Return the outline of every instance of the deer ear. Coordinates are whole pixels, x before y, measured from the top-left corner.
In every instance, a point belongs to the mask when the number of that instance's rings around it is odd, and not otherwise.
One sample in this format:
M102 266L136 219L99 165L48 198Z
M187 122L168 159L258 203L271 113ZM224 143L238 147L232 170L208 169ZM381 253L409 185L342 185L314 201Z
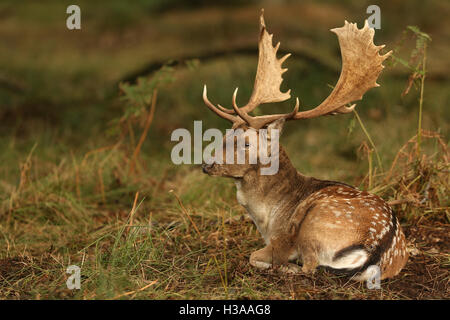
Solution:
M284 118L280 118L276 120L267 125L268 132L270 136L270 132L272 129L276 129L278 130L280 135L281 135L282 130L284 126L285 120Z

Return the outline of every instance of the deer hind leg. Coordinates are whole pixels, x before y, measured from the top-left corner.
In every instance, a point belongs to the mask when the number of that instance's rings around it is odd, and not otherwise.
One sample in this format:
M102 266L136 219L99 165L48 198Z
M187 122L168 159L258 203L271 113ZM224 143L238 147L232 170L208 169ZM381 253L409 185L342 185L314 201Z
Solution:
M298 265L288 262L287 257L277 255L277 250L275 250L271 243L269 245L263 248L252 253L250 257L250 264L255 267L261 269L269 269L275 267L279 271L283 273L297 274L301 272L301 269Z
M301 255L303 264L301 270L305 273L314 273L319 264L319 259L318 261L316 250L310 246L305 246L301 248Z
M289 259L295 251L294 243L292 240L292 232L288 233L283 233L283 232L271 238L271 244L273 248L273 263L277 268L280 272L292 274L296 274L301 273L301 269L298 265L293 263L289 263Z

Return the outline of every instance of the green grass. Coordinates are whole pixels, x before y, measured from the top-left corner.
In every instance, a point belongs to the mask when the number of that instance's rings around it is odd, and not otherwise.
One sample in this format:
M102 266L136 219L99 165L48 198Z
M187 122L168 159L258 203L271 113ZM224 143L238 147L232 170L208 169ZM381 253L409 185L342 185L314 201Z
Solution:
M392 48L407 24L417 24L434 37L427 54L427 75L423 97L422 129L441 134L424 133L419 151L424 158L415 158L416 139L401 149L417 133L420 87L413 87L408 95L401 97L410 72L400 65L387 67L380 80L381 87L368 92L357 106L358 114L378 151L384 172L380 170L373 154L369 187L369 161L361 146L368 138L353 114L287 124L282 140L294 165L302 172L319 178L343 181L376 192L388 200L407 199L411 201L396 207L407 235L409 245L418 251L398 278L383 282L381 291L368 290L365 286L320 270L315 275L294 277L256 270L247 263L250 253L264 245L261 237L236 200L234 186L230 180L208 177L195 165L174 166L170 159L170 133L181 126L192 130L194 120L203 120L203 129L215 127L225 130L229 125L203 107L201 96L202 85L207 82L210 99L229 107L233 89L239 85L239 105L250 96L256 64L256 56L225 56L187 68L175 68L172 83L160 85L154 118L138 159L134 175L129 173L130 162L148 112L141 110L127 121L119 121L129 109L143 107L125 98L118 85L120 80L154 60L190 55L244 41L256 45L258 6L245 6L227 10L208 8L154 13L151 2L124 6L119 0L105 7L81 1L83 19L80 33L65 30L65 4L61 2L38 6L30 2L15 6L5 1L0 6L0 29L8 49L0 54L0 298L13 299L165 299L222 298L279 299L405 299L446 297L445 284L449 278L447 245L450 216L448 193L449 77L442 76L448 48L441 31L446 19L429 19L413 13L414 21L398 20L393 7L382 7L384 28L377 35L375 44L385 43ZM314 106L327 96L338 77L339 59L336 40L327 29L341 24L344 19L362 21L358 4L348 1L345 6L331 1L320 5L312 3L266 8L266 20L283 46L317 58L318 64L290 57L283 86L299 96L304 109ZM67 290L65 269L72 263L81 267L81 290ZM262 106L262 112L285 112L293 106L290 101L282 104ZM414 40L406 39L399 54L403 57L414 48ZM423 9L441 14L443 4L435 2ZM414 3L405 9L415 13ZM385 180L394 161L393 173ZM298 20L302 12L308 12L304 19Z

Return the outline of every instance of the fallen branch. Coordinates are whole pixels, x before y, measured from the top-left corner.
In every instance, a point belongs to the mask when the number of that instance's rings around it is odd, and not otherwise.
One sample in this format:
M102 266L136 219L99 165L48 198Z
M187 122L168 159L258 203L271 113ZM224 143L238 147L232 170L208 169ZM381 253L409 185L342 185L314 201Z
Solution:
M117 296L113 298L113 300L136 293L142 291L155 284L159 281L157 280L155 280L145 286L137 290L124 293Z

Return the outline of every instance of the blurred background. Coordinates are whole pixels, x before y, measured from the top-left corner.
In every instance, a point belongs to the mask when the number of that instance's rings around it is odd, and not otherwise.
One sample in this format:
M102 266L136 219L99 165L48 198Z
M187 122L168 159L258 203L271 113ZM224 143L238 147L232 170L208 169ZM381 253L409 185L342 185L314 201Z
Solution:
M191 128L194 120L203 120L205 127L228 128L228 123L212 114L204 107L201 97L203 83L208 83L210 100L229 107L234 88L239 86L239 104L245 104L251 92L257 61L258 16L262 7L266 9L266 22L275 42L280 41L282 51L294 53L285 64L290 70L284 75L283 89L292 88L292 97L299 96L304 109L318 105L328 94L338 78L341 62L336 36L328 30L343 25L344 20L357 22L360 27L368 16L365 9L371 4L379 4L381 11L381 30L376 31L375 44L386 44L386 49L399 49L395 54L408 62L417 40L411 35L404 33L408 25L417 26L432 37L427 54L427 82L424 99L424 128L439 130L448 136L449 67L449 5L442 1L281 1L200 1L167 0L163 1L80 1L82 30L68 30L65 25L69 1L41 1L3 1L0 5L0 30L3 49L0 54L0 101L1 141L3 163L17 160L17 152L29 150L37 142L36 154L55 162L62 154L84 152L102 145L106 132L115 124L110 122L121 117L133 102L122 101L118 84L123 81L135 82L138 77L151 77L163 64L172 62L176 67L169 85L161 86L154 121L143 150L162 157L171 155L161 149L171 149L170 134L177 127ZM381 75L381 87L367 93L357 109L387 161L417 129L419 81L413 85L409 95L403 96L411 70L398 62L393 68L388 61L388 67ZM347 130L354 117L341 116L289 124L284 143L292 145L293 160L304 170L315 173L326 171L326 177L348 178L346 171L355 168L355 152L363 137L359 128L349 136ZM288 110L294 100L281 104L262 107L264 113ZM1 177L17 177L19 167L3 166Z
M317 106L331 91L338 79L341 63L338 40L329 29L342 26L345 20L361 25L371 15L365 12L368 6L375 4L381 8L381 29L376 31L375 45L386 44L384 51L395 50L378 82L382 87L370 90L357 105L357 114L343 115L287 124L281 142L286 148L294 165L304 174L326 179L339 180L395 198L402 191L382 187L381 183L397 159L399 151L418 132L419 108L422 102L421 128L428 131L418 155L433 156L448 145L450 114L449 110L450 88L450 2L437 0L383 1L331 0L327 1L255 0L208 1L204 0L68 1L64 0L22 1L2 0L0 5L0 219L5 233L3 259L27 247L39 253L50 245L59 249L63 260L100 235L93 231L118 219L126 219L137 193L145 200L135 218L146 220L151 212L156 221L180 219L178 202L168 191L174 189L187 209L200 216L224 210L229 214L241 211L234 198L234 185L228 180L204 176L197 165L174 166L170 159L170 152L175 143L170 141L171 132L177 128L193 129L193 120L203 120L203 128L229 129L229 123L210 112L204 105L201 97L203 85L208 84L208 95L213 102L229 107L234 88L239 87L238 105L244 105L250 96L257 64L257 46L260 8L265 8L265 19L269 32L274 34L274 43L281 41L281 52L291 52L292 56L283 64L290 69L284 76L283 90L292 89L292 97L299 97L303 110ZM81 30L68 30L66 7L76 3L81 9ZM287 102L262 106L260 113L288 112L295 102L292 98ZM440 207L448 206L447 185L436 187Z

